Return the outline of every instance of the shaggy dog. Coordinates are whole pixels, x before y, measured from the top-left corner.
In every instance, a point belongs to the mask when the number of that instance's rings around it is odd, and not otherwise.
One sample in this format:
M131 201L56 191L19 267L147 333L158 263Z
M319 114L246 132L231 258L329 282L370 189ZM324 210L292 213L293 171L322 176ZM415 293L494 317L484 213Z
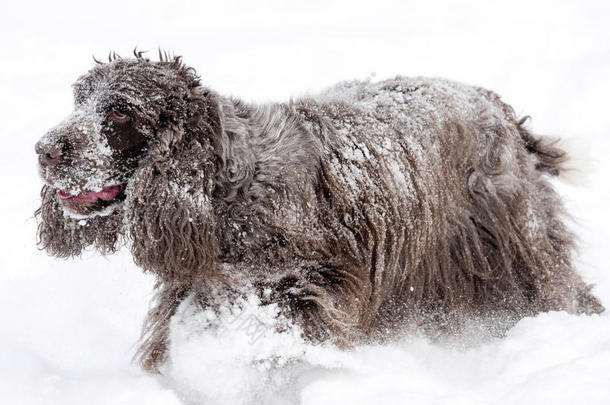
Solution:
M560 173L566 154L546 139L533 136L494 92L439 79L399 77L377 83L357 81L342 83L314 97L303 97L286 103L255 105L221 95L202 85L196 73L179 59L162 55L156 63L136 52L134 60L112 56L78 79L74 86L75 111L36 144L43 185L38 234L40 246L52 255L65 258L79 255L89 245L108 255L126 243L138 265L157 276L157 295L146 321L138 357L143 368L154 371L167 357L169 322L179 304L189 296L204 309L235 300L242 291L256 291L264 303L275 303L302 328L304 336L314 342L329 341L343 347L372 340L379 341L416 328L443 333L455 332L470 317L512 320L546 311L563 310L573 313L599 313L604 309L573 268L573 237L562 221L562 203L547 179Z

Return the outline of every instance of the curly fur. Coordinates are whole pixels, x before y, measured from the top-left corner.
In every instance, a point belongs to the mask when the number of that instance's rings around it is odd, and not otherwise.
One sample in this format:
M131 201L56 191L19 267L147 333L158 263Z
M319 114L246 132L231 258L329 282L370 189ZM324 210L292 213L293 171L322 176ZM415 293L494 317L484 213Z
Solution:
M313 341L330 340L342 347L373 339L380 340L417 328L439 333L455 332L470 317L491 317L511 321L544 311L563 310L575 313L599 313L604 309L572 266L573 236L563 223L563 205L546 176L559 174L567 155L545 138L532 135L511 109L490 91L438 79L398 78L377 83L345 82L323 93L279 104L253 105L221 96L201 85L194 71L166 54L153 63L136 52L136 59L124 59L112 54L108 63L100 63L75 83L76 113L44 137L36 148L41 155L41 173L45 182L39 216L39 244L51 254L61 257L77 256L88 245L109 254L126 242L137 264L158 277L157 296L146 320L139 356L142 367L155 371L166 358L169 321L182 301L193 294L201 307L220 305L246 289L272 292L263 301L279 303ZM69 189L74 195L122 183L125 190L113 200L69 205L56 196L57 190ZM132 114L129 126L112 124L95 110L121 109ZM60 162L47 157L59 144L63 148ZM88 160L92 155L100 157L93 168Z

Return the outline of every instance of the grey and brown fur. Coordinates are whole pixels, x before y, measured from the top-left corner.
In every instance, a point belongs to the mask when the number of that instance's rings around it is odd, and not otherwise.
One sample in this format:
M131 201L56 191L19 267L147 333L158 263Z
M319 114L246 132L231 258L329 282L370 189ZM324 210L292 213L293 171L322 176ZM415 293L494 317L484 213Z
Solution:
M278 303L302 328L311 341L331 341L344 348L359 342L385 339L416 328L443 333L456 332L468 317L515 319L545 311L564 310L574 313L598 313L604 310L573 266L574 238L563 222L563 206L548 177L560 174L566 154L546 139L532 135L507 104L491 91L439 79L398 77L377 83L356 81L339 84L318 95L299 98L285 103L256 105L220 95L201 84L196 72L177 59L162 55L158 63L137 54L135 60L112 56L108 63L99 63L75 83L75 112L37 144L44 182L38 232L40 246L57 257L73 257L90 245L107 255L126 243L139 267L158 276L157 295L146 322L138 360L145 369L156 371L166 358L169 322L178 305L190 295L202 306L220 305L248 289L260 292L266 302ZM114 200L72 205L56 196L57 189L74 195L118 183L125 189ZM128 114L130 122L120 125L107 121L109 109Z

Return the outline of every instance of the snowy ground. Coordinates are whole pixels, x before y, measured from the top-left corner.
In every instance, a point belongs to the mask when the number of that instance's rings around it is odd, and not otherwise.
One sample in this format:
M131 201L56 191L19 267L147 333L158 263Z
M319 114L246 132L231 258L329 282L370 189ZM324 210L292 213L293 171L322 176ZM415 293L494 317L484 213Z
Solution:
M575 185L558 184L575 219L573 225L582 242L577 266L606 306L610 307L610 272L608 268L610 217L606 205L610 198L610 118L607 95L610 91L610 4L606 1L515 1L498 6L489 1L417 2L376 1L370 5L347 2L313 0L288 7L284 1L188 2L134 2L20 2L3 6L0 28L3 63L0 69L1 139L0 179L3 192L0 209L0 403L13 405L218 404L246 403L359 404L610 404L610 316L577 317L557 312L522 320L502 339L488 340L472 335L447 344L432 344L416 336L386 347L372 346L345 353L332 348L307 346L294 336L264 332L253 337L246 326L251 315L264 322L273 320L272 308L250 311L230 320L214 333L196 333L202 319L187 315L175 321L171 362L161 378L142 373L130 362L154 281L140 272L126 252L105 259L91 251L79 259L65 261L49 258L35 247L35 221L31 216L40 199L33 144L45 131L71 110L70 83L92 65L91 54L101 57L112 49L127 55L133 46L173 49L202 74L205 83L226 94L240 95L247 100L281 100L349 78L386 77L396 74L442 76L495 89L522 114L531 114L534 132L569 136L589 174Z

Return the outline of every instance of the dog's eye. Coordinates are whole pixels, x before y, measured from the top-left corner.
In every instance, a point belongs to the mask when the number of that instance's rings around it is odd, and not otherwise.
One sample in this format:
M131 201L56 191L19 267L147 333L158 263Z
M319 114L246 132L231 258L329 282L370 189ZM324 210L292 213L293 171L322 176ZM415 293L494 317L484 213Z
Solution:
M124 123L128 121L129 120L129 116L118 111L114 110L110 110L108 113L108 118L113 121L119 123Z

